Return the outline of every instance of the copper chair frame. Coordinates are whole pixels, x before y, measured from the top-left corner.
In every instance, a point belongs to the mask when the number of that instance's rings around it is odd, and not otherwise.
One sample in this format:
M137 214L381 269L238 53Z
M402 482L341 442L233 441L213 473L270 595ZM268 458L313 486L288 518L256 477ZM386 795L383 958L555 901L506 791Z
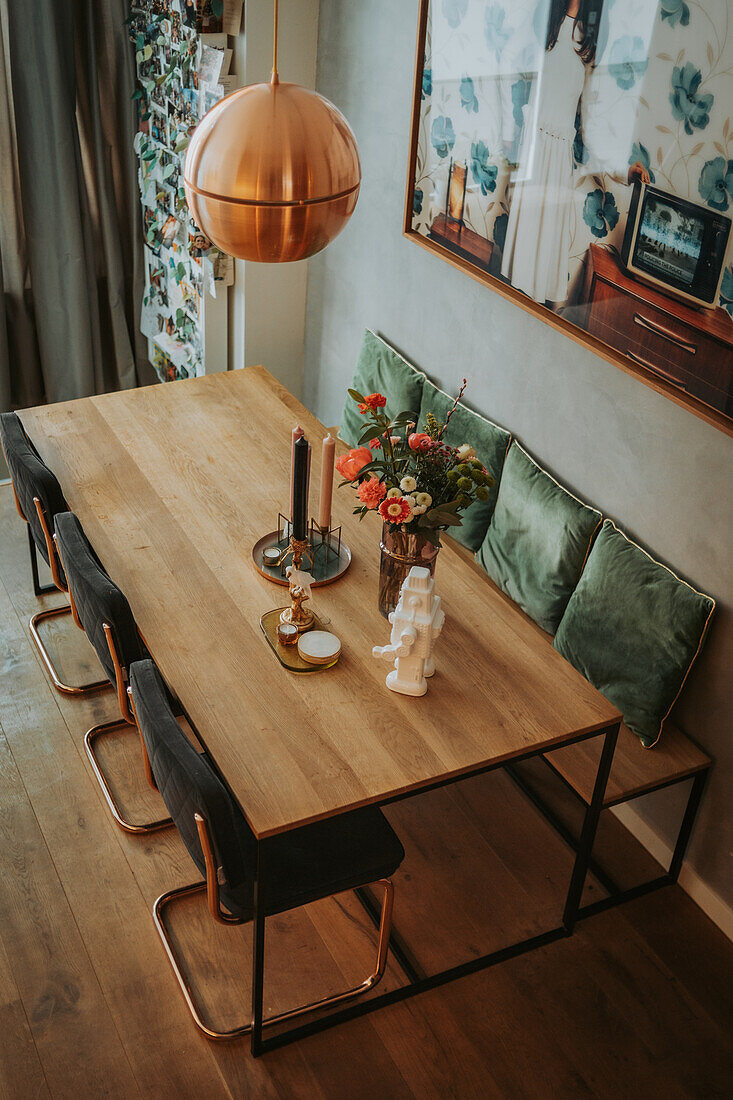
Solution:
M108 679L96 681L81 685L70 685L62 681L54 665L50 654L41 636L38 628L40 623L53 618L72 614L71 604L39 611L29 619L29 632L54 687L58 692L75 696L86 696L110 687ZM34 496L33 501L44 536L54 587L60 592L68 595L68 589L61 576L57 548L50 531L46 515L40 498ZM16 507L19 515L27 525L30 534L30 525L24 514L12 480L11 484Z
M206 1023L193 995L165 926L164 911L172 903L181 898L205 892L210 915L218 923L228 925L241 925L252 921L232 916L221 905L216 859L207 822L202 815L194 813L206 869L206 880L165 892L154 903L153 914L156 927L186 1003L196 1025L207 1038L217 1041L229 1040L249 1034L252 1029L252 1022L224 1031L217 1031ZM269 1026L352 999L376 987L384 976L388 956L394 898L394 886L390 879L378 879L368 885L380 885L384 891L379 927L376 964L373 972L358 986L267 1018L263 1022L263 1026Z
M95 754L94 745L98 738L119 729L131 726L137 728L141 743L145 775L150 785L157 790L147 754L131 704L131 697L127 684L127 672L120 659L111 625L103 621L103 630L115 673L115 689L121 717L112 721L96 725L87 731L84 738L84 746L93 770L114 820L123 830L135 834L156 832L173 824L171 817L144 823L131 822L124 817L115 799L111 788ZM70 606L58 610L70 613L77 627L83 630L71 589L66 587ZM55 580L59 577L58 566L61 556L54 534L52 541L56 566ZM100 686L111 687L107 678ZM44 525L44 534L49 529Z

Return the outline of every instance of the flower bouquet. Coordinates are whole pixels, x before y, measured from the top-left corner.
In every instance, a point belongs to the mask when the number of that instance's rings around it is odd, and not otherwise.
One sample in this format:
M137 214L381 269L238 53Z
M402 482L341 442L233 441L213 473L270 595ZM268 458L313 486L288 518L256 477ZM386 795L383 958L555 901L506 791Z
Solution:
M338 459L335 466L345 479L341 485L354 485L360 502L353 512L362 518L370 511L378 511L383 523L379 608L386 616L396 605L402 582L413 565L425 565L433 573L442 530L462 524L461 513L475 501L488 499L493 480L469 443L454 447L444 442L444 433L466 387L465 379L444 423L440 423L431 413L427 415L423 430L418 430L416 413L404 411L393 417L386 408L386 398L378 393L365 396L352 389L348 391L365 418L365 426L357 446Z

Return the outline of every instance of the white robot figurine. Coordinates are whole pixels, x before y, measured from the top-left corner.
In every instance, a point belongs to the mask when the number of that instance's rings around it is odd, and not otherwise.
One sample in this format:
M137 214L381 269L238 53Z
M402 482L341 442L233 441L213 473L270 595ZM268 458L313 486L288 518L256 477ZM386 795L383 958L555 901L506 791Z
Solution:
M431 655L434 643L442 629L445 619L438 596L433 595L434 581L427 568L415 566L410 571L402 586L397 607L389 616L389 621L392 625L390 644L386 646L374 646L372 652L374 657L393 660L395 667L386 677L386 687L396 692L412 696L423 696L428 687L426 678L434 674L435 666Z

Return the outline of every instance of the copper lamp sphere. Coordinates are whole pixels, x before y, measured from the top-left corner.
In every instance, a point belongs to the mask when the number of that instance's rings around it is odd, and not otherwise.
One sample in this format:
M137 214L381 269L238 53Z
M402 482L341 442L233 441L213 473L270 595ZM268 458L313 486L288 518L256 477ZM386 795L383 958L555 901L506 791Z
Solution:
M271 263L300 260L320 252L345 227L356 205L361 181L361 167L355 138L344 116L325 98L294 83L280 83L277 71L277 6L276 2L273 70L270 82L249 85L224 98L207 113L194 132L187 151L184 172L186 198L194 220L219 249L237 258Z

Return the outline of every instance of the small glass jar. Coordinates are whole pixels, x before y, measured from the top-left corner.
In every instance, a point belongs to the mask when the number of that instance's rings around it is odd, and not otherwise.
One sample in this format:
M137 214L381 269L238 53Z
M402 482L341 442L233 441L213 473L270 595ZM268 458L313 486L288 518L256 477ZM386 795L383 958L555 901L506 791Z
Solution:
M277 632L278 642L284 646L292 646L297 644L298 638L298 630L294 624L279 622L277 628Z

